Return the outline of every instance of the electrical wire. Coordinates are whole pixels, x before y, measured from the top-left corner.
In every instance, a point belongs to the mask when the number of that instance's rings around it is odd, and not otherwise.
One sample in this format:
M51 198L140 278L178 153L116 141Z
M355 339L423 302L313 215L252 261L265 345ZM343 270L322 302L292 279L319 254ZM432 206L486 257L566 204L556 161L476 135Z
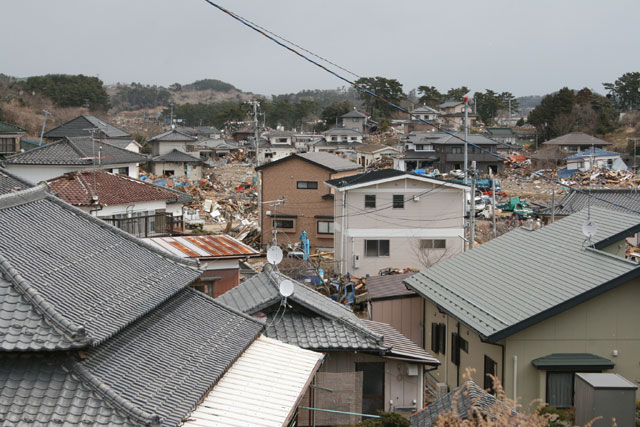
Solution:
M298 56L329 73L339 79L347 83L360 91L373 97L400 111L410 114L410 111L361 86L354 82L301 53L270 35L245 19L210 0L203 0L208 4L227 14L236 20ZM453 132L443 129L438 125L417 116L417 120L437 127L439 131L458 139L468 145L510 164L515 167L527 171L540 178L573 190L605 203L640 215L640 211L619 204L591 194L579 188L569 185L563 183L559 180L547 177L520 164L512 161L508 158L497 153L492 152L459 136Z

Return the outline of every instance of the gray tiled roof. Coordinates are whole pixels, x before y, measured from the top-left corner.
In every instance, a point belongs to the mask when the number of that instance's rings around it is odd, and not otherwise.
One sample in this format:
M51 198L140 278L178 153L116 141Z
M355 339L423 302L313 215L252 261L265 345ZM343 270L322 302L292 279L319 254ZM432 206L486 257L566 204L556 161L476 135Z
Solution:
M293 311L287 311L283 316L279 315L274 322L274 312L267 316L267 326L265 335L271 338L306 349L320 351L352 350L357 351L378 351L390 348L381 343L379 339L375 339L372 335L356 328L350 323L340 319L332 320L320 317L313 317Z
M217 303L209 297L190 288L185 288L172 298L100 346L85 351L82 358L60 353L43 357L39 353L0 354L0 418L15 424L27 424L31 419L43 424L151 424L160 421L161 425L179 425L228 368L263 330L262 324ZM193 320L198 318L198 327L194 327Z
M197 141L197 138L181 132L175 129L170 130L154 136L147 141L150 143L158 141L160 142L164 141L173 142L192 142Z
M138 142L131 138L115 138L113 139L108 139L108 143L119 148L124 149L132 143L132 142L138 145L140 145Z
M134 423L100 395L98 391L80 381L68 367L66 363L69 359L61 355L23 354L0 354L0 424L7 425L130 425Z
M7 157L4 161L7 164L59 165L92 165L94 158L100 157L100 163L103 165L144 162L148 159L146 155L136 153L115 146L103 141L95 141L95 147L93 141L89 137L66 138L26 152Z
M23 349L67 348L71 345L98 345L198 278L200 274L191 263L152 248L127 234L45 193L48 187L42 184L31 189L0 196L0 270L7 280L0 283L6 289L9 284L30 302L32 310L27 310L19 300L16 305L3 303L0 318L0 335L13 335L16 319L26 318L19 324L23 332L21 339L32 337L30 342L20 344ZM33 315L32 311L42 314L48 325L54 326L57 333L51 337L44 337L42 320ZM15 299L15 295L5 289L5 294Z
M555 215L562 216L570 215L586 208L591 198L591 206L598 206L615 211L633 214L629 209L640 212L640 192L636 190L618 189L592 189L588 191L593 197L583 191L572 191L556 203L555 210ZM541 210L543 215L551 215L551 207ZM621 206L616 206L610 203L613 203Z
M344 118L366 118L367 116L354 108L354 109L345 114L340 117Z
M489 340L496 341L574 306L613 287L623 284L640 275L640 265L598 250L640 230L640 217L597 207L591 207L591 218L598 226L592 242L596 249L589 247L581 230L588 215L586 209L535 231L519 228L490 241L472 250L450 258L405 280L408 286Z
M267 335L279 339L287 337L285 342L293 343L298 341L303 348L303 344L316 348L340 350L356 344L362 344L362 350L370 350L373 342L377 342L377 350L389 349L383 344L382 336L373 332L348 308L296 281L292 281L294 285L294 291L287 301L305 315L300 316L290 312L281 322L275 324L276 329L268 328ZM281 301L281 297L278 291L278 285L281 280L288 279L288 277L271 271L264 271L223 294L216 299L220 302L250 315L263 311L274 311ZM349 331L350 335L345 335Z
M432 365L439 365L440 361L431 355L412 341L406 337L391 325L386 323L369 320L363 320L363 323L371 330L383 336L385 344L391 346L389 353L390 356L405 359L412 359Z
M447 413L452 415L455 411L456 418L464 420L472 418L477 412L492 420L501 419L503 414L515 414L514 410L484 390L469 379L449 393L431 403L422 410L412 415L410 419L412 427L428 427L435 425L440 415Z
M85 358L77 364L135 407L160 416L164 425L177 425L196 405L240 355L263 330L263 324L220 304L202 293L186 287L178 294L143 318L98 347L86 351Z
M34 185L21 178L13 174L6 169L0 168L0 195L11 193L29 188Z
M349 128L333 128L323 133L327 136L339 135L360 136L362 136L362 132Z
M195 157L183 152L173 148L173 150L163 155L157 156L152 159L153 162L165 162L188 163L198 163L202 162L201 159Z
M92 115L81 115L57 127L50 130L43 135L46 138L79 137L87 137L91 136L90 129L99 129L95 136L96 138L100 137L109 138L119 138L130 137L130 134Z
M439 145L445 144L450 145L457 145L464 144L464 132L457 132L452 134L450 133L445 133L439 138L431 142L432 144ZM467 139L468 142L473 144L480 145L496 145L499 143L481 134L468 134Z
M606 141L587 134L583 132L572 132L542 143L545 145L558 145L562 146L575 145L581 145L588 146L592 145L597 146L611 145L611 142Z

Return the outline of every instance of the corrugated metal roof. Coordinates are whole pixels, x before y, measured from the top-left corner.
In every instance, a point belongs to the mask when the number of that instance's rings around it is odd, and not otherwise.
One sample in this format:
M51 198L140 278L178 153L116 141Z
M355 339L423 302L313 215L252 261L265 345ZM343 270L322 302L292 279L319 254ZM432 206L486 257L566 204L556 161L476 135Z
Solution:
M557 202L555 208L555 215L560 216L566 216L580 211L586 208L590 199L591 206L599 206L604 208L629 214L634 214L629 209L640 212L640 193L638 190L618 189L592 189L588 193L573 190L562 199ZM545 208L539 212L545 215L551 215L551 208ZM622 207L615 206L611 203L622 206Z
M300 400L324 357L321 353L317 353L261 336L246 350L184 422L184 426L284 426L290 421Z
M381 276L372 276L367 279L367 288L369 295L369 297L372 301L380 299L415 296L416 294L413 290L407 289L403 282L407 278L416 273L409 273L407 274L400 274Z
M535 368L542 370L575 370L576 367L585 368L613 369L615 365L611 360L593 354L585 353L554 353L546 356L534 359L531 363Z
M488 339L498 340L576 305L585 300L640 275L640 268L637 264L588 247L581 229L588 213L584 210L536 231L520 228L505 234L463 254L459 254L405 280L408 286ZM591 218L597 225L598 230L591 242L598 248L600 243L609 241L612 236L622 239L625 232L634 232L640 224L639 217L591 206Z
M261 254L249 246L227 235L205 235L162 237L147 238L142 240L154 246L179 257L186 258L215 259L221 258L254 257Z

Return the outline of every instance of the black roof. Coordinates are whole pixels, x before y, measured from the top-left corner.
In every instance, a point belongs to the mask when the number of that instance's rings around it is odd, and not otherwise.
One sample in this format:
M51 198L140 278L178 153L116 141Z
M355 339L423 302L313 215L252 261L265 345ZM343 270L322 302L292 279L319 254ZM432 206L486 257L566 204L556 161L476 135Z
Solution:
M5 164L47 165L93 165L95 159L99 158L100 165L104 165L145 162L149 158L145 155L133 152L113 145L103 141L94 141L88 137L80 137L74 138L66 137L60 140L26 152L17 154L7 157L4 161Z
M91 137L90 129L99 129L93 136L97 138L119 138L130 137L130 134L92 115L81 115L57 127L50 130L43 135L46 138L77 137Z
M201 275L194 263L166 254L48 194L46 184L41 184L32 188L0 196L0 423L21 424L179 425L240 355L264 329L263 324L187 286Z
M13 174L6 169L0 168L0 195L1 195L18 191L33 187L33 184Z
M345 159L337 155L325 152L310 152L306 153L298 153L290 155L274 161L269 162L255 168L255 170L261 170L283 162L295 158L305 161L330 171L334 172L356 170L361 169L360 165L347 159Z

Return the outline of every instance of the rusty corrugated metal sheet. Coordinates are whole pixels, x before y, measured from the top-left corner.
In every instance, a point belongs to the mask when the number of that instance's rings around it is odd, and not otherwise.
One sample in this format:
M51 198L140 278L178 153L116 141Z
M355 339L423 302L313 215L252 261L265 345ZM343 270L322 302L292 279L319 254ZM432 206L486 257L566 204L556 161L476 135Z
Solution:
M239 258L259 256L259 252L239 241L227 235L219 235L215 236L204 235L198 236L159 237L143 239L154 246L161 248L173 254L187 258Z

